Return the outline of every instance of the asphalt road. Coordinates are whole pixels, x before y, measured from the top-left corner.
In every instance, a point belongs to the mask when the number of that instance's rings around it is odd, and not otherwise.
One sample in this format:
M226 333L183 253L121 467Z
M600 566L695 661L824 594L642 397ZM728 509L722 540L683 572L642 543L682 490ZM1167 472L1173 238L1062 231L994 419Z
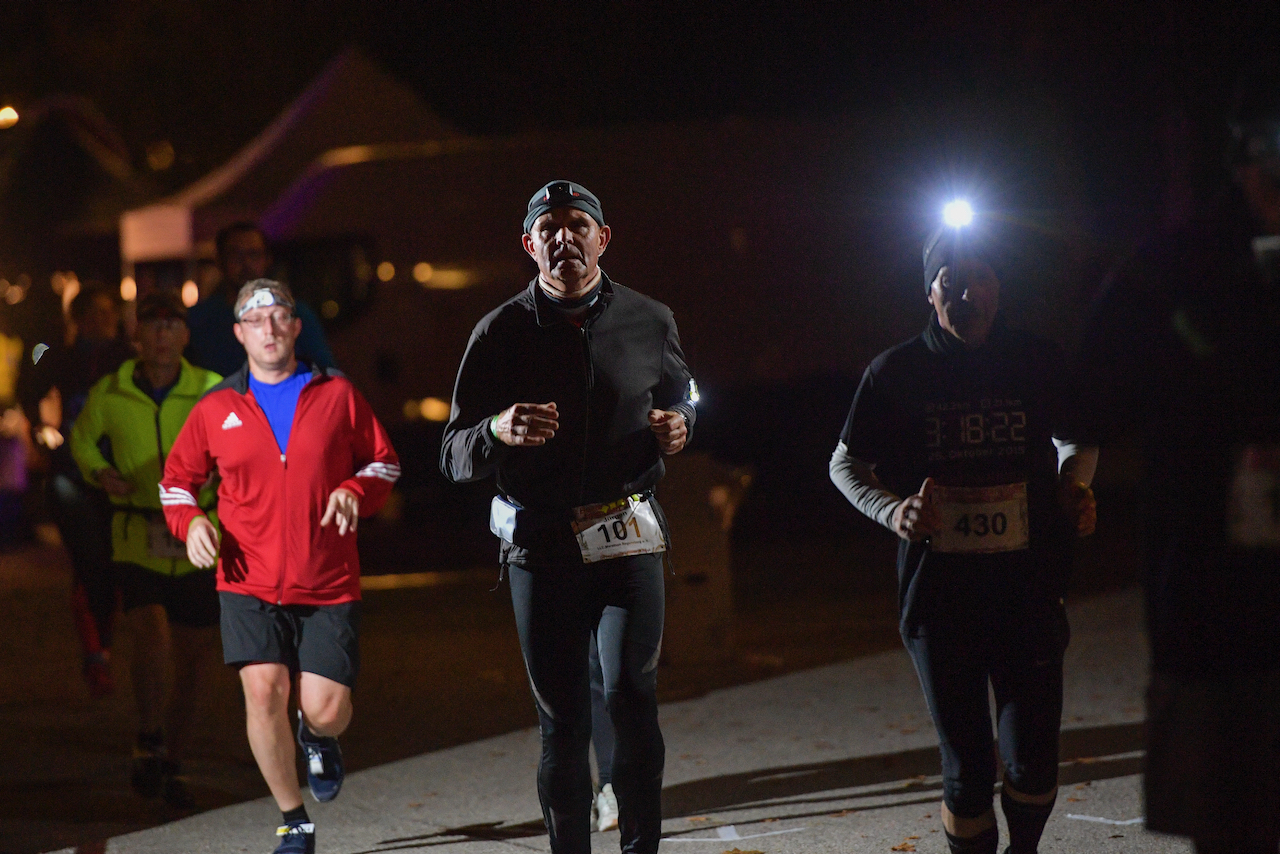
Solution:
M0 765L0 854L28 854L70 846L84 852L101 851L101 840L184 818L157 802L142 801L129 790L127 770L135 728L126 671L130 652L128 634L120 631L112 664L118 688L112 698L90 700L79 673L79 658L68 607L70 570L59 547L38 543L0 558L0 725L7 736L9 761ZM354 771L526 729L536 723L505 587L495 590L496 566L455 567L421 577L419 586L366 591L361 643L363 668L355 699L355 719L343 742L348 765ZM721 664L679 667L663 663L659 683L662 702L687 701L730 686L743 685L789 673L898 650L892 568L893 540L868 526L839 539L792 538L735 544L734 655ZM243 731L242 699L232 672L219 668L198 706L200 727L186 768L200 812L264 797L266 790L251 759ZM1083 548L1075 583L1078 598L1132 586L1137 571L1131 542L1119 532L1109 539L1106 532Z

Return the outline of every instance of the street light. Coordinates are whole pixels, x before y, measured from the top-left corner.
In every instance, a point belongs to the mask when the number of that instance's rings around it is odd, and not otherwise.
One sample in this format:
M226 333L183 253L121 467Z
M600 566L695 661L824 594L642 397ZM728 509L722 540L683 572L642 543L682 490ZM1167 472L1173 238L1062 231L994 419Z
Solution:
M5 106L0 109L0 129L6 129L16 124L19 119L19 115L15 108L11 106Z

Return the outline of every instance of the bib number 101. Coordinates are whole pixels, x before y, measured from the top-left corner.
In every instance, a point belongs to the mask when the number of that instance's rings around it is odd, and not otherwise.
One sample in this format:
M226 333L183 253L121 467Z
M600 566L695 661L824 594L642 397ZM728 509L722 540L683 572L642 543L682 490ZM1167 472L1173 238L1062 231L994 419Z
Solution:
M1001 536L1005 534L1008 529L1008 518L1004 512L996 512L991 514L981 513L965 514L960 516L953 526L953 530L965 537L971 536L982 537L989 535Z
M596 530L602 535L606 544L615 540L624 541L633 534L635 538L641 538L639 523L634 515L629 520L616 519L609 523L599 525Z

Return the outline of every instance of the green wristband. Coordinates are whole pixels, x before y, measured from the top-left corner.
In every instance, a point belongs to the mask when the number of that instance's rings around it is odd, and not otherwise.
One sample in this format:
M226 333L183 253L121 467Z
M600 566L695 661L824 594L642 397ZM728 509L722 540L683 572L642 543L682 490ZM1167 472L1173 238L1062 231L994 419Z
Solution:
M489 421L489 431L494 439L499 438L498 434L497 425L500 415L493 415Z

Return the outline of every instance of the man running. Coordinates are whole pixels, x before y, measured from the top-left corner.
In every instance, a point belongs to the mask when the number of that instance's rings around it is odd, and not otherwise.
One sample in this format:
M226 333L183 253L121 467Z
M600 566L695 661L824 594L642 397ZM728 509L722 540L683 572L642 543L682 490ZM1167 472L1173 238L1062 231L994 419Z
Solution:
M319 802L336 798L344 778L338 739L352 717L351 693L358 673L359 565L355 533L359 517L372 515L383 505L401 471L385 430L352 384L338 373L298 361L293 348L301 328L288 287L263 278L244 285L235 302L235 335L244 347L249 361L199 402L171 451L160 490L170 530L185 542L192 564L218 567L224 660L238 669L245 694L248 738L254 757L283 815L277 854L313 854L315 847L314 827L303 804L296 772L289 699L296 684L297 738L306 753L309 788ZM219 478L219 527L196 506L195 494L216 469Z
M153 292L138 302L135 336L139 355L94 385L73 427L69 444L85 480L107 491L114 509L111 527L115 579L120 589L125 620L132 636L131 675L140 723L131 771L131 785L142 797L162 796L171 807L186 809L195 805L180 775L204 676L216 654L219 611L213 570L196 568L166 528L158 491L164 460L197 400L222 377L191 365L181 355L187 340L186 310L176 292ZM200 507L212 507L214 496L211 491L197 496ZM166 676L171 666L174 676L171 687ZM104 439L112 460L103 455Z
M653 852L659 847L664 746L657 719L656 672L663 626L663 552L669 547L666 526L652 491L665 470L662 456L683 449L695 418L690 377L669 308L610 280L597 265L612 236L596 197L576 182L552 181L529 200L522 244L540 271L526 289L478 322L460 367L441 453L442 471L456 483L496 475L499 494L494 500L490 527L501 539L501 563L508 569L518 632L539 715L542 743L537 786L553 852L589 854L592 792L588 756L592 731L589 650L592 633L597 639L607 707L617 733L611 780L618 801L622 851Z
M924 254L926 298L935 310L924 333L879 355L865 372L831 463L831 478L855 507L899 536L898 568L901 635L915 665L941 743L944 797L942 819L950 850L956 854L995 854L999 840L992 800L997 773L988 702L988 683L997 698L999 756L1005 767L1001 801L1009 829L1011 854L1034 854L1057 793L1058 741L1063 685L1062 660L1069 632L1062 600L1074 534L1092 532L1094 513L1089 487L1096 455L1054 438L1063 416L1060 358L1051 343L1008 329L998 312L1000 284L989 261L991 253L967 230L943 229L927 242Z

